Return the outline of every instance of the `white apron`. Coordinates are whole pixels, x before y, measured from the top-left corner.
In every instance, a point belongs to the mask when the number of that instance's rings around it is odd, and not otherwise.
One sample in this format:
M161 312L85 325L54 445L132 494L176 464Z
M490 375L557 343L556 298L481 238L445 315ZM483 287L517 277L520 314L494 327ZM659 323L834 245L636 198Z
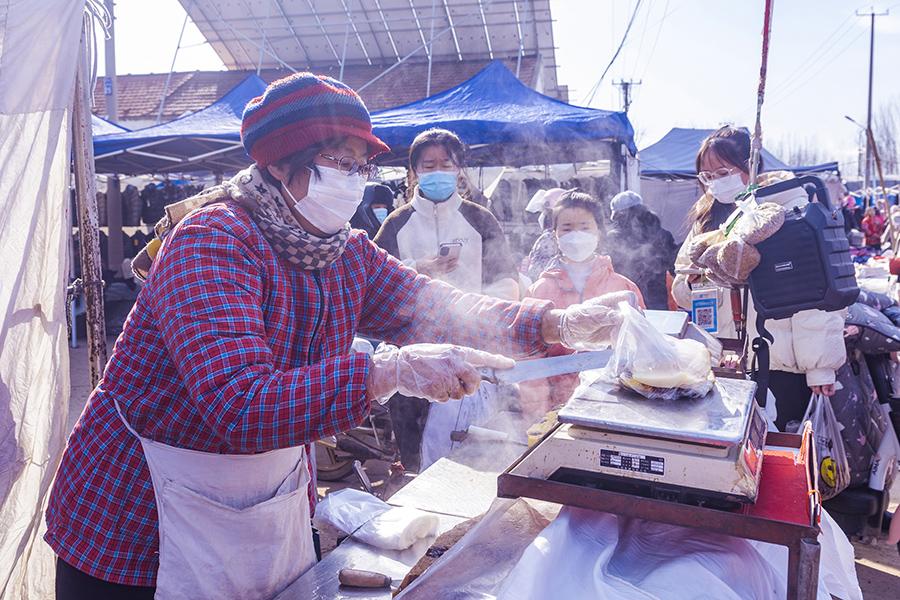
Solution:
M316 559L312 539L308 496L309 474L305 449L301 446L251 455L226 455L177 448L142 437L129 425L116 401L117 410L127 429L140 440L151 475L159 518L159 548L160 560L155 597L159 600L261 600L273 598L314 564Z

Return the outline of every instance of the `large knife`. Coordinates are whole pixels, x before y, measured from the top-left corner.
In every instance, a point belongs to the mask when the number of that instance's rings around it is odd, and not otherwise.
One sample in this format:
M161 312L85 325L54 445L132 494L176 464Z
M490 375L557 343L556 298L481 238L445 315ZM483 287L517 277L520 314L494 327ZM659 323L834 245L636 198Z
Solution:
M502 369L489 367L476 367L477 371L482 375L482 379L497 384L514 383L601 368L606 366L612 354L612 350L584 352L568 355L518 361L513 368Z

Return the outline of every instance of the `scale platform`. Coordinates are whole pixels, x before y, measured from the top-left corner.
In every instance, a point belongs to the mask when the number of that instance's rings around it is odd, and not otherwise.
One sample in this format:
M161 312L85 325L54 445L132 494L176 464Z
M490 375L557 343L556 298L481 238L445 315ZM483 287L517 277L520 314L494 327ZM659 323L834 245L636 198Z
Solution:
M559 424L526 453L508 472L514 475L714 508L733 509L756 500L758 491L767 426L762 412L754 400L756 385L753 381L719 378L709 394L700 399L651 400L631 391L600 382L581 384L558 416Z

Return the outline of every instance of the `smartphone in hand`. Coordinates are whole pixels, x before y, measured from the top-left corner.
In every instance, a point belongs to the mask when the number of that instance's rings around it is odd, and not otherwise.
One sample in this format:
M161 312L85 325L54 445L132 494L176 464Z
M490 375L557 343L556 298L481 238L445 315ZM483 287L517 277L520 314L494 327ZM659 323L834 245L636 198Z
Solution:
M459 258L462 244L457 242L440 243L438 255L441 257L445 257L450 256L457 259Z

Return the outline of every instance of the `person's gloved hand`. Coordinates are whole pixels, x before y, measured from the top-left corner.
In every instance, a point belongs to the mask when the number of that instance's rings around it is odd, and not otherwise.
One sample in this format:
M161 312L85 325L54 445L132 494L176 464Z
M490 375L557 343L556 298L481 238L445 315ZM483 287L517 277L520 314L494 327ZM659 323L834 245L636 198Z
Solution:
M637 295L629 290L607 294L570 306L564 310L559 327L559 335L561 342L565 347L578 351L601 350L615 342L623 317L618 307L619 303L624 301L637 308L639 307Z
M393 347L376 353L372 358L367 384L367 389L371 399L382 403L396 392L409 396L424 398L432 401L445 402L452 398L458 400L475 392L483 379L474 367L487 366L497 368L511 368L516 362L509 358L474 349L446 344L415 344L399 348Z

